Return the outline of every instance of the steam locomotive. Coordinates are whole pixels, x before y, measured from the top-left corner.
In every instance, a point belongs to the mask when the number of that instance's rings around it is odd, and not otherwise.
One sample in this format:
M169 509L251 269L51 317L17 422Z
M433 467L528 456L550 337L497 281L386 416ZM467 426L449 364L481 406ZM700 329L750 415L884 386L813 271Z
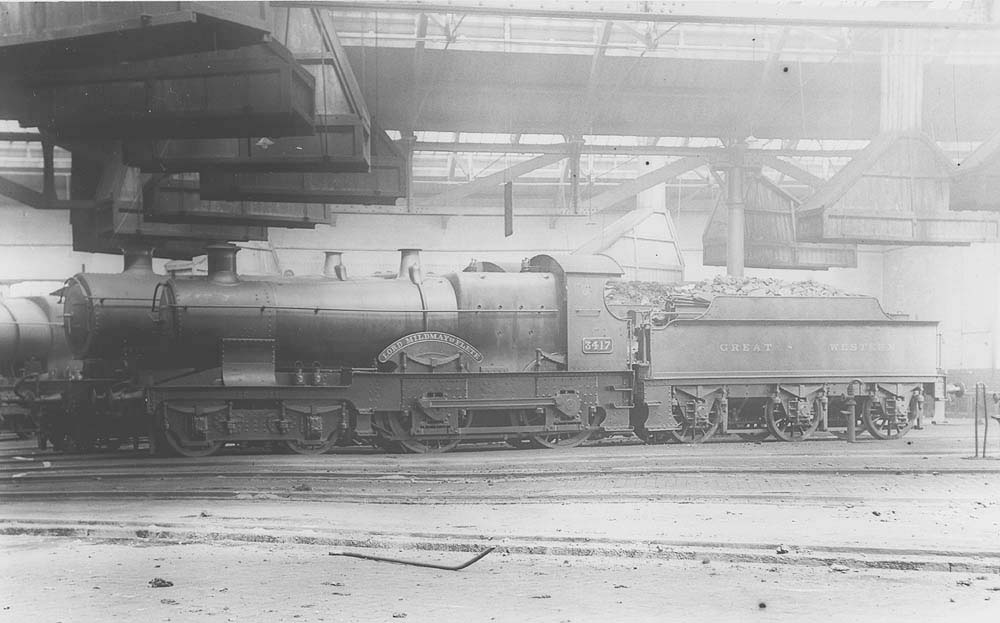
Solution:
M148 314L151 293L163 276L153 273L151 249L126 249L124 255L124 270L118 274L79 273L51 296L7 299L0 304L9 313L0 322L0 360L3 364L4 391L0 399L0 410L9 421L27 420L33 428L42 449L50 443L58 449L87 451L98 445L117 447L124 440L144 438L149 432L141 410L143 399L140 368L143 354L153 354L150 344L156 344L154 326Z
M69 378L71 358L62 330L61 306L55 296L8 297L0 301L0 429L15 433L19 438L27 438L37 432L42 415L37 400L40 384L52 378Z
M223 244L208 247L208 275L202 278L164 278L152 272L148 254L126 256L126 272L116 276L76 275L63 290L66 336L75 356L84 361L82 377L57 388L68 422L80 411L87 413L74 433L94 437L149 435L153 448L187 456L209 456L227 444L278 444L298 453L323 453L340 444L371 443L390 451L442 452L463 442L504 441L516 446L569 447L597 437L632 434L649 443L703 441L717 433L735 433L750 439L771 435L786 441L805 439L818 430L864 429L880 439L901 436L944 394L944 380L937 370L936 323L893 319L871 297L783 298L720 297L694 315L673 309L609 309L604 300L605 283L623 275L619 265L605 256L535 256L514 273L495 266L437 276L423 275L418 249L402 249L398 273L392 279L349 279L339 254L329 253L322 277L280 279L246 278L236 274L236 246Z

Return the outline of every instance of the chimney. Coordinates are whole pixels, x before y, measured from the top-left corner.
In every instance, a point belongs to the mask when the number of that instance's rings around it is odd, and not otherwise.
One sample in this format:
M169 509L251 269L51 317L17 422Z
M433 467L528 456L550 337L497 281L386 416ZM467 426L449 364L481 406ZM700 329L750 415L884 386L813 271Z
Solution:
M235 244L224 243L206 245L208 268L208 279L217 283L230 284L239 282L236 270L236 255L239 249Z
M132 274L143 273L152 273L152 261L153 249L150 247L128 247L122 249L123 253L123 272Z
M419 284L423 281L422 277L420 259L420 249L416 248L404 248L400 250L400 265L397 279L408 279L415 284Z
M332 279L343 281L347 280L346 266L342 262L342 257L343 253L338 251L325 251L325 261L323 271L323 276Z

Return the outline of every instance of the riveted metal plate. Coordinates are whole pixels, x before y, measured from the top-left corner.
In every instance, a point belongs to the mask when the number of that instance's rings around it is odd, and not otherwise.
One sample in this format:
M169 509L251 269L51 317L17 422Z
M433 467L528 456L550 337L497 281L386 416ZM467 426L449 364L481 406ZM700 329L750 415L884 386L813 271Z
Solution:
M221 339L222 365L222 374L224 386L275 385L275 340L235 338Z

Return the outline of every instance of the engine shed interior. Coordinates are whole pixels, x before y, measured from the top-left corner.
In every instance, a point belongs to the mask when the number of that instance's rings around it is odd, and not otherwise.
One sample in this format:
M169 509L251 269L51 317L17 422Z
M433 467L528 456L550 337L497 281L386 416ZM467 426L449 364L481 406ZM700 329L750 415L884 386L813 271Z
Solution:
M402 621L522 623L600 621L1000 621L1000 447L1000 0L309 0L138 2L0 2L0 554L0 621Z
M993 199L997 147L1000 28L982 2L850 4L804 10L777 0L762 7L577 6L559 1L543 7L472 3L286 2L161 4L153 8L107 3L13 3L0 30L0 282L7 318L1 325L7 366L48 364L31 353L64 323L70 348L50 357L62 375L113 374L125 369L175 369L184 359L163 345L274 338L276 363L413 369L430 358L400 348L403 360L380 356L405 335L431 330L462 338L495 372L540 368L601 369L616 356L601 350L632 339L627 310L653 305L652 325L671 317L666 332L684 325L677 306L696 316L719 295L789 297L829 292L875 298L893 318L938 324L907 359L934 364L955 383L1000 385L1000 224ZM598 280L556 291L574 260L613 264L627 282L661 284L671 295L658 298L640 286L608 286L634 298L600 303ZM815 362L775 361L765 365L784 372L852 351L867 374L891 357L881 336L820 339L852 350L827 350ZM742 354L770 341L738 337L721 350L735 375ZM330 300L315 300L318 283L331 278L343 285ZM19 299L52 294L67 304L65 312ZM418 263L399 265L399 248L421 249ZM211 348L189 364L203 368L218 357ZM833 324L850 311L820 304ZM236 244L239 256L216 257L219 244ZM331 313L343 324L335 337L323 328ZM968 410L967 398L952 396L945 409ZM606 336L604 313L623 320ZM493 319L507 315L518 321L501 330ZM213 299L224 280L231 279L222 303ZM401 329L389 341L375 325ZM542 271L539 257L564 258ZM811 314L786 306L779 317ZM660 333L653 329L648 353L655 353ZM289 312L309 303L312 318ZM564 346L587 338L585 350ZM397 277L374 285L365 277Z

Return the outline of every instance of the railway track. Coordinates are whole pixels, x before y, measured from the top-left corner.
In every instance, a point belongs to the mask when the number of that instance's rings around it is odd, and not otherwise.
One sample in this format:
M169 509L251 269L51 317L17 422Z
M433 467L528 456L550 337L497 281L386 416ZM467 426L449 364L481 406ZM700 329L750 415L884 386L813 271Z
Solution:
M432 456L389 455L358 449L335 455L311 456L240 452L197 459L163 459L132 450L87 455L38 452L27 446L0 448L0 536L51 537L144 544L218 542L230 544L282 543L342 548L473 551L496 545L513 554L663 558L821 566L999 573L1000 553L983 535L996 528L1000 507L991 494L1000 480L1000 461L969 461L961 432L890 443L727 444L662 447L586 447L564 452L500 449Z
M648 457L586 457L567 462L563 456L547 462L541 452L532 461L523 453L508 453L508 463L478 463L417 459L402 461L376 458L362 463L330 457L244 456L238 463L221 457L199 460L129 459L115 456L103 461L93 455L59 457L6 457L0 460L0 500L229 500L266 499L296 501L402 504L500 504L541 503L729 501L740 504L758 504L770 501L799 505L864 503L876 494L880 502L938 504L978 498L984 480L995 483L1000 464L945 458L928 467L924 460L879 464L829 466L800 461L788 465L789 457L765 457L756 461L706 467L690 460L649 462Z
M56 537L109 543L176 544L219 543L233 545L303 545L335 549L441 552L478 552L492 546L504 554L539 555L564 557L593 556L630 559L699 560L703 562L755 563L847 569L883 569L964 573L1000 573L1000 550L913 547L905 548L852 545L811 545L786 549L778 543L716 540L643 539L590 536L556 536L540 534L506 534L502 537L458 532L433 532L403 531L325 532L307 528L276 524L230 525L223 528L198 526L191 522L156 523L88 520L68 521L0 519L0 536Z

